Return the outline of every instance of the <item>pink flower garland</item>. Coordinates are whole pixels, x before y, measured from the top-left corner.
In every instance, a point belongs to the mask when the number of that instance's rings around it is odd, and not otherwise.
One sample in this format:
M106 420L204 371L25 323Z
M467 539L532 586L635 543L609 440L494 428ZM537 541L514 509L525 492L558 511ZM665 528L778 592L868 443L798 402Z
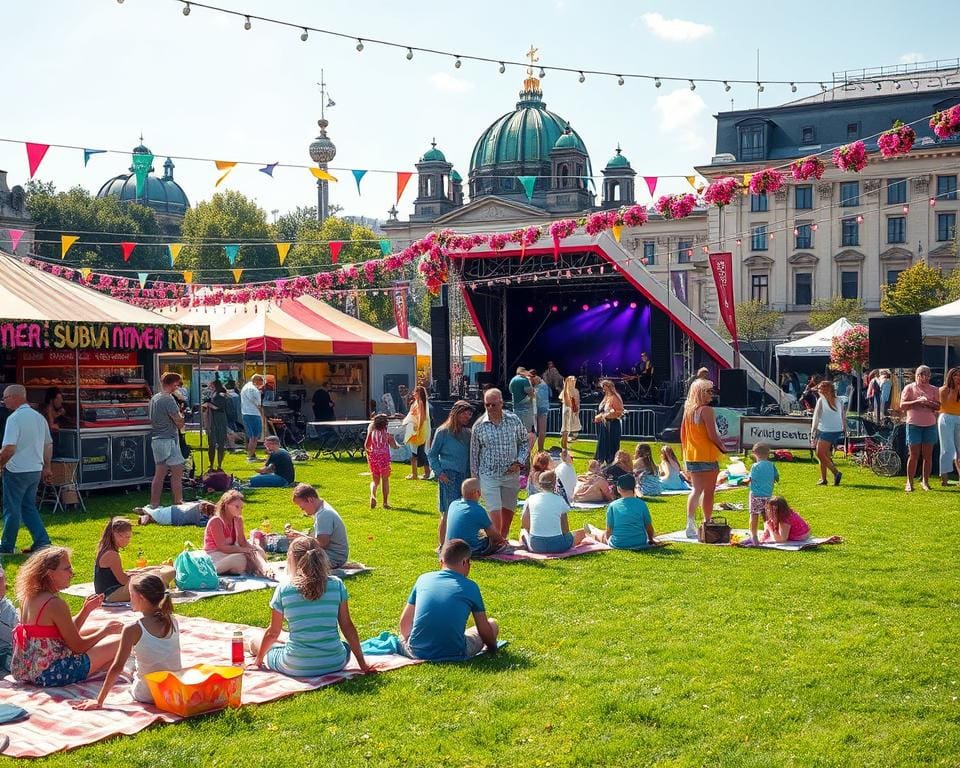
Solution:
M794 179L798 181L805 181L811 178L820 179L825 171L825 164L818 156L810 156L794 161L791 166L791 172Z
M752 194L757 195L773 193L781 189L784 183L784 178L781 172L772 168L768 168L753 174L750 178L749 189Z
M661 196L655 203L655 208L660 215L667 219L681 219L690 215L696 205L696 199L693 194L687 193L686 194L668 195Z
M833 161L836 167L845 172L850 171L859 172L865 168L868 163L868 158L865 146L863 141L857 141L833 150Z
M905 125L898 119L891 129L882 133L878 138L877 142L880 153L885 158L908 154L916 140L916 133L912 127Z
M703 197L705 203L714 205L721 209L725 206L731 204L736 196L740 192L742 184L735 178L731 177L722 177L710 183L704 192Z
M630 227L640 227L647 223L648 217L645 207L638 205L634 205L623 210L620 218L622 225Z
M856 325L832 339L831 346L830 362L832 367L846 373L856 370L861 370L867 365L869 358L869 335L867 327L863 325Z
M929 123L936 136L941 139L948 139L960 132L960 103L948 109L940 111L934 114Z

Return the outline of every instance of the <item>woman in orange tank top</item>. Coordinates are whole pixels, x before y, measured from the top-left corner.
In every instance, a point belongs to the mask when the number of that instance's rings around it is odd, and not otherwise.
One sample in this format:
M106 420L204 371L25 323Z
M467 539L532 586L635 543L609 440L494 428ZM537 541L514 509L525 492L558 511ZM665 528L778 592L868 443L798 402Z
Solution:
M724 448L717 431L713 408L709 405L713 397L713 382L699 378L692 383L686 399L681 427L681 446L687 473L690 479L691 489L687 503L687 518L686 533L688 538L696 538L697 533L695 521L697 508L701 507L705 521L709 521L712 516L714 493L719 472L719 461L724 455Z
M956 469L960 475L960 367L952 367L947 373L944 380L944 385L939 389L940 405L940 411L938 419L938 432L940 448L940 468L941 486L948 486L948 476Z

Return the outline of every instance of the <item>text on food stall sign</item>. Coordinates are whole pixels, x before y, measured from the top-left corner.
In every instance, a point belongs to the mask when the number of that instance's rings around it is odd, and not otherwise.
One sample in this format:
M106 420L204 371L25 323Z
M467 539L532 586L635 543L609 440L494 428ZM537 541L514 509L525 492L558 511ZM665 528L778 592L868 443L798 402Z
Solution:
M140 326L124 324L98 323L81 323L61 321L7 321L0 324L0 349L142 350L158 352L167 351L192 351L210 349L210 332L207 326Z

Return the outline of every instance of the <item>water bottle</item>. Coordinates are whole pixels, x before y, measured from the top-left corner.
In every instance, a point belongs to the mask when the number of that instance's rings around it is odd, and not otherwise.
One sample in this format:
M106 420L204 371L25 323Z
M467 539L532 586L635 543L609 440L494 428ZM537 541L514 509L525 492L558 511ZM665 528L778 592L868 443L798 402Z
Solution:
M148 562L146 558L142 549L139 549L136 564L136 568L144 568L147 566Z
M241 630L235 630L233 633L231 643L231 654L232 664L236 666L242 666L245 658L244 651L244 644L243 635Z

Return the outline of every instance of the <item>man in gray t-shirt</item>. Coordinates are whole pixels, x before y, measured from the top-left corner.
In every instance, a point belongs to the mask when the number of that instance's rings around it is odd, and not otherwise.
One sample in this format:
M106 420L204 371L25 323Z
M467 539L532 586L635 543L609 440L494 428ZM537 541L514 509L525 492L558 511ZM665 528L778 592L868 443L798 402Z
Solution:
M179 431L185 422L173 393L181 384L182 380L179 374L168 372L161 375L161 390L151 397L149 409L151 424L151 444L155 465L155 471L151 486L150 507L159 507L165 478L169 471L173 505L183 504L182 479L185 460L180 450Z
M327 554L332 568L340 568L348 561L349 548L345 526L341 517L332 507L319 497L316 490L308 484L302 483L294 488L293 502L301 509L305 516L314 517L313 535ZM286 535L291 539L309 534L288 530Z

